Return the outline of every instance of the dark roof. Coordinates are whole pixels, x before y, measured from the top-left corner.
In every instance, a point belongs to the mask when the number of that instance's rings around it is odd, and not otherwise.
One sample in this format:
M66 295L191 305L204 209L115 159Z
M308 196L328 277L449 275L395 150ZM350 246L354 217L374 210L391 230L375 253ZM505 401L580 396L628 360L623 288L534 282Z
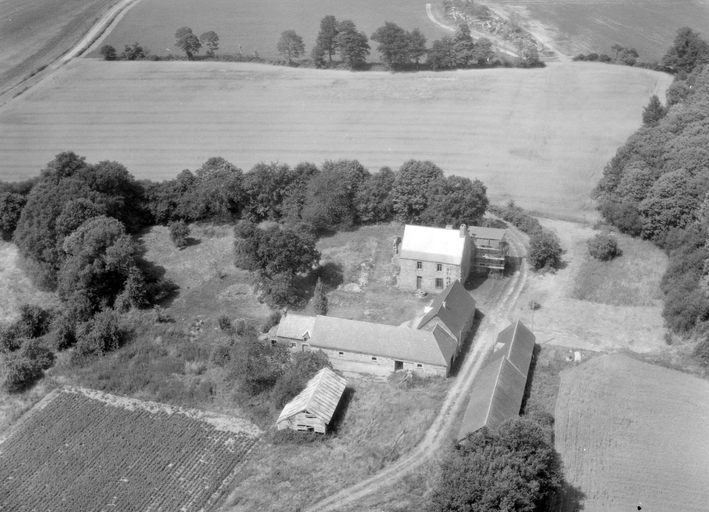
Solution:
M432 320L437 317L458 337L460 338L461 332L471 315L475 314L476 301L457 279L442 292L433 300L430 311L425 315L419 323L417 328L420 329Z
M460 235L460 230L445 229L433 227L406 225L404 231L401 249L400 258L451 264L461 265L463 258L468 237Z
M492 228L476 226L471 226L467 229L472 237L477 238L495 240L501 240L504 238L506 231L505 229Z
M358 321L326 316L317 316L309 343L313 347L354 352L414 362L445 366L449 366L456 347L456 340L452 339L443 329L437 326L433 331L421 331L408 328Z
M496 429L506 420L519 414L534 348L535 336L519 319L499 333L497 337L497 343L503 343L502 347L495 351L486 365L477 376L471 391L471 397L457 439L462 440L470 434L485 426L491 429Z
M285 406L278 418L277 423L301 412L306 411L320 419L323 423L328 424L332 417L346 386L346 380L325 366L308 383L303 391L302 391Z

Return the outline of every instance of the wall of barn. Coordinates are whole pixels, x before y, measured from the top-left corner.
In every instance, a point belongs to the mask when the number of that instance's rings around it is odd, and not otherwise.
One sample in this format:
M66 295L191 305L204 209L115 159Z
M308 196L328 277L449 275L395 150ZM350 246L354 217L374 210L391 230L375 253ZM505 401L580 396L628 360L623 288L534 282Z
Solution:
M403 361L403 370L410 370L429 375L436 375L446 377L449 369L445 366L434 365L392 358L339 350L325 349L313 345L312 350L321 350L327 354L334 367L339 370L338 363L354 362L363 363L370 366L374 369L380 369L383 367L392 372L395 372L395 361Z
M326 433L327 426L322 420L304 411L278 422L277 426L278 430L290 429L297 431L312 431L320 433Z

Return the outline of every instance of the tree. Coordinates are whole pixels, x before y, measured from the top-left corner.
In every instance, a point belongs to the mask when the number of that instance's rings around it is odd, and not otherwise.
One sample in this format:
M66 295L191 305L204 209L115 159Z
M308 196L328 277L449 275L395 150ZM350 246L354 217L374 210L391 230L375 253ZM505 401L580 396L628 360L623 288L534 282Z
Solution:
M5 192L7 193L0 193L0 237L9 240L12 236L16 228L21 216L22 210L27 202L26 198L22 195L15 193Z
M142 47L138 42L134 42L133 45L125 45L124 50L121 56L122 60L138 60L146 58L146 53Z
M13 392L22 390L24 387L38 379L42 374L42 368L39 362L18 352L0 356L0 380L4 388L8 391Z
M551 231L543 230L530 236L530 248L528 258L534 269L551 268L559 268L561 261L561 257L563 253L558 237Z
M169 227L170 237L175 246L179 248L187 247L187 238L190 234L190 230L184 221L177 221L171 223Z
M420 58L424 56L428 52L426 45L427 41L425 37L418 28L415 28L411 31L406 33L408 52L409 58L413 60L418 67Z
M116 50L113 46L109 45L103 45L100 50L100 54L104 57L104 60L109 61L116 60L118 56Z
M288 59L288 64L290 65L293 58L297 58L304 54L305 48L302 37L297 34L294 30L287 30L282 33L277 45L278 52Z
M608 261L620 255L621 251L618 246L616 237L613 236L609 233L599 233L587 242L589 250L589 254L594 258L601 261Z
M243 217L251 221L258 222L264 220L279 220L282 216L282 203L289 193L291 183L297 176L293 174L287 164L273 163L269 164L259 163L250 171L243 175L243 189L245 198Z
M386 22L383 26L378 28L371 36L371 40L380 43L377 48L383 60L389 68L394 68L402 66L409 62L410 57L409 50L409 40L407 37L406 31L394 23L390 22Z
M427 57L427 63L433 70L446 69L452 69L456 67L457 61L453 39L449 36L445 36L440 40L434 41L431 50L429 50Z
M193 56L198 53L202 46L201 42L193 33L191 28L187 27L182 27L175 32L176 41L176 47L185 52L187 59L192 60Z
M466 23L462 23L459 27L453 38L453 50L455 54L455 59L457 67L468 67L475 59L475 48L473 39L469 27Z
M312 301L313 307L314 312L318 315L326 315L328 310L328 300L323 288L322 278L318 278L316 284Z
M323 18L320 23L320 31L318 34L315 47L322 56L327 55L328 59L328 67L332 66L332 57L337 51L338 22L334 16L328 15Z
M125 338L125 334L120 327L117 313L111 309L105 309L96 314L88 321L79 326L77 337L77 352L79 359L91 356L102 356L119 348Z
M442 226L450 224L461 225L479 225L484 215L489 203L486 193L486 187L481 181L452 175L443 180L439 180L432 188L427 207L421 214L421 223Z
M684 27L679 29L672 45L666 54L662 57L662 64L683 75L689 74L698 66L709 63L709 44L698 36L700 35L688 27Z
M358 190L354 201L357 220L363 223L367 223L386 222L392 220L394 213L394 206L391 194L395 180L395 174L389 167L384 167L377 173L373 174L362 183Z
M485 65L495 54L493 48L493 43L489 39L482 37L475 42L473 54L473 58L479 66Z
M303 390L309 381L317 372L326 367L332 369L332 366L327 355L321 350L316 351L300 352L294 354L287 368L278 379L272 391L272 399L274 404L277 408L281 408Z
M496 433L484 428L470 435L464 443L457 446L454 452L443 464L440 482L432 497L431 512L456 511L464 512L527 511L537 510L542 500L561 487L563 477L561 461L550 440L552 435L547 426L526 417L510 419L501 425Z
M219 38L215 31L209 31L202 34L199 39L203 46L205 46L207 49L206 53L208 57L214 57L215 53L219 48Z
M336 45L341 58L345 65L352 69L362 66L370 52L370 48L367 37L363 32L358 32L354 23L350 20L344 20L338 24L337 28Z
M642 116L643 124L647 126L654 126L666 115L667 111L660 101L657 95L653 95L650 99L649 104L644 108Z
M403 164L397 173L391 194L396 214L405 222L412 223L418 222L420 216L429 204L432 188L438 181L443 179L443 171L431 161L423 161L409 160Z

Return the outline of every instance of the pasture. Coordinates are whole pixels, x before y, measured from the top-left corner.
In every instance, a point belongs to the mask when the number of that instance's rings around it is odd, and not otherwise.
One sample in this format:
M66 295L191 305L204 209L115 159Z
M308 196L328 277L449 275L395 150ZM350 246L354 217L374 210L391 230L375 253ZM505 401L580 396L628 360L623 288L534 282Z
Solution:
M641 60L650 62L660 60L672 43L679 28L688 26L701 33L706 38L709 34L709 4L701 0L684 0L677 2L666 0L617 0L603 1L569 0L492 0L486 3L498 11L518 14L523 21L522 26L528 25L532 32L548 37L559 50L569 55L592 52L603 53L613 56L612 45L617 43L623 46L637 48Z
M563 371L556 410L555 440L557 450L561 453L568 482L584 495L583 508L584 512L597 512L615 510L659 510L706 511L709 500L709 444L705 441L709 419L709 382L672 370L647 364L623 355L616 354L597 357L572 369Z
M175 31L186 24L198 35L213 29L220 37L220 49L217 53L238 53L240 48L244 54L252 55L256 50L260 56L273 59L280 58L276 46L281 33L286 30L294 30L303 37L308 54L314 45L320 26L320 20L327 15L333 15L339 20L350 19L369 36L386 21L393 21L408 30L418 27L430 41L450 33L434 24L427 18L425 2L413 0L391 0L384 2L373 0L361 0L357 2L333 2L326 0L294 0L286 2L274 0L142 0L139 4L129 11L104 42L120 49L136 40L156 55L183 54L175 45ZM369 42L373 48L370 60L379 61L378 53L374 49L377 43Z
M0 5L0 93L23 79L35 70L52 62L80 41L87 31L116 0L67 0L60 2L49 0L36 0L29 2L25 0L4 0Z
M213 510L261 433L254 425L240 419L114 396L77 388L66 388L52 392L20 419L0 446L0 493L3 509L16 511L45 510L130 510L182 511Z
M354 73L345 71L298 69L250 64L207 62L110 62L78 58L59 73L0 108L0 178L11 181L34 175L59 152L71 149L91 161L117 160L138 178L169 179L185 168L195 169L211 156L221 156L247 170L260 161L279 161L294 165L304 160L319 164L327 159L354 158L373 170L385 165L396 169L409 158L433 160L447 173L482 179L493 202L511 199L533 210L579 217L597 215L588 196L609 159L639 125L642 111L652 93L662 94L672 80L669 75L625 67L583 63L555 63L543 69L501 69L395 74L380 72Z

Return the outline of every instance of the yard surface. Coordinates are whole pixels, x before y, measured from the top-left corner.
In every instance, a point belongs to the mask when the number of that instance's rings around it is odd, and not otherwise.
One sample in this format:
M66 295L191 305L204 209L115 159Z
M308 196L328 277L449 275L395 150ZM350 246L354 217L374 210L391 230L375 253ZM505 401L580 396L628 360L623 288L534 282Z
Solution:
M709 420L709 382L676 371L647 364L623 355L601 355L562 373L558 404L556 408L556 446L562 456L566 478L583 496L583 511L588 512L635 510L637 506L649 511L680 510L690 512L706 511L709 500L709 444L705 441Z
M447 173L482 179L493 201L512 199L524 207L581 218L597 216L588 196L610 156L640 124L641 112L653 92L661 95L672 79L669 75L626 67L584 63L555 63L541 70L501 69L397 74L298 69L249 64L205 62L110 62L78 58L53 77L0 108L0 152L4 157L0 177L11 180L33 176L59 152L71 149L91 161L115 160L124 164L137 178L172 179L184 168L195 169L212 156L220 156L247 170L260 161L279 161L294 165L304 160L320 164L326 159L353 158L375 171L385 164L395 169L410 158L433 160Z
M65 389L52 392L20 420L0 446L0 494L3 498L0 508L19 512L41 509L50 510L142 510L171 511L212 510L225 490L226 485L262 433L245 420L117 397L93 391Z

